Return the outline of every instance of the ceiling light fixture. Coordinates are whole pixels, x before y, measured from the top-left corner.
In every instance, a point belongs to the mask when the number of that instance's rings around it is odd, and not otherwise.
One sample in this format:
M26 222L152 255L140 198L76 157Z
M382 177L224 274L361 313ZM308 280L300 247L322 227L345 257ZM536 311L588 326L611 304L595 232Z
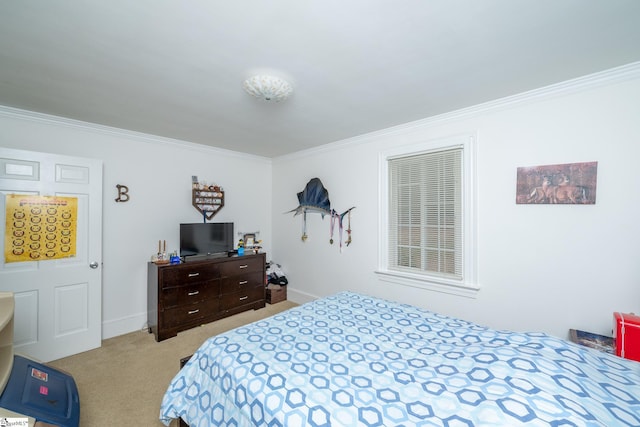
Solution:
M255 97L271 102L279 102L284 100L289 97L293 90L291 85L284 80L277 77L266 75L256 75L246 80L243 84L243 86L246 92Z

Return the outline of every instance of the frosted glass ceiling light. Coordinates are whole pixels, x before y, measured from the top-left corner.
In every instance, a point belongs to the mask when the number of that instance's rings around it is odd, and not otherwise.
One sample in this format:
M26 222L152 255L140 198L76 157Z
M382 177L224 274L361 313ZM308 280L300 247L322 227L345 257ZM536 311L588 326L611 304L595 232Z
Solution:
M287 82L277 77L265 75L257 75L246 80L243 84L243 86L246 92L258 98L273 102L271 101L279 102L288 98L292 91L291 85Z

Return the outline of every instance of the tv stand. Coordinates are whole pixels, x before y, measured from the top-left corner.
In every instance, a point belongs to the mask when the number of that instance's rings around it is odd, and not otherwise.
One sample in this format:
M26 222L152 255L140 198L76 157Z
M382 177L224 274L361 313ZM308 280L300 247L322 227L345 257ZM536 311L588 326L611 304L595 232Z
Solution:
M265 308L266 254L261 254L238 256L209 257L198 259L188 259L185 263L172 265L160 265L148 263L148 324L150 333L154 333L157 342L175 336L179 332L251 309Z

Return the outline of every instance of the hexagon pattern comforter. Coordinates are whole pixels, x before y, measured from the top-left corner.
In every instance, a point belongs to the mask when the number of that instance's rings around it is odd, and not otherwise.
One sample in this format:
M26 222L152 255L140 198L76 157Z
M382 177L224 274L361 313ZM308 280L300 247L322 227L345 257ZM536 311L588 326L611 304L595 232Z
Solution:
M172 381L162 401L160 418L167 426L172 418L182 417L190 426L431 426L640 426L640 364L539 333L517 333L493 330L473 323L436 314L423 309L349 292L344 292L291 309L269 318L208 339Z

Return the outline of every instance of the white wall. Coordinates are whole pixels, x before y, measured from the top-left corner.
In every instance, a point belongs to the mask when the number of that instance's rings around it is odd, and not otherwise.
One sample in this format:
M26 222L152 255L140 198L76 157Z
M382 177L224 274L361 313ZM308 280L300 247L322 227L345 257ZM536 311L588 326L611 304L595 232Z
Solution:
M225 205L211 221L233 221L237 231L259 231L268 254L271 240L271 191L270 183L271 163L269 159L170 140L4 108L0 112L0 146L4 147L101 159L103 163L103 339L144 328L146 321L146 287L147 265L151 255L157 250L158 240L167 240L167 250L179 249L179 222L202 222L202 217L191 204L191 176L196 175L202 180L219 184L225 191ZM125 203L115 203L117 184L128 185L130 200Z
M190 203L190 181L192 174L225 187L226 205L214 219L218 221L235 221L237 230L260 231L269 258L281 263L290 280L289 298L300 301L347 289L414 304L495 327L522 330L541 330L564 337L570 327L610 334L613 311L640 312L640 263L636 262L640 223L636 217L640 207L636 159L640 157L640 65L622 72L614 71L506 100L374 133L273 160L268 159L33 114L0 107L0 146L102 159L104 163L103 254L103 337L107 338L142 328L146 320L146 264L159 239L166 239L169 249L177 248L179 222L200 222L200 216ZM478 135L478 278L482 288L475 299L383 283L375 275L378 250L378 153L418 137L426 140L469 132ZM515 205L516 167L598 160L597 204L592 206ZM329 219L309 214L307 243L301 242L301 218L285 212L298 206L296 195L312 177L319 177L329 191L333 209L340 211L356 205L352 218L353 244L340 253L337 243L329 246ZM129 186L130 202L116 203L116 183Z
M640 312L640 269L638 243L640 236L640 197L638 171L640 150L640 66L631 66L477 107L340 142L273 160L273 260L281 263L289 279L289 298L300 301L344 290L352 290L418 305L439 312L503 329L544 331L565 338L570 327L610 335L614 311ZM376 275L378 247L378 156L381 151L403 144L418 137L427 140L461 133L472 133L477 135L478 241L478 276L481 289L475 299L381 282ZM598 161L597 201L595 205L515 205L516 167L581 162ZM352 217L353 243L341 253L337 247L329 244L329 219L308 214L308 241L301 242L301 217L282 213L297 206L296 195L313 176L320 178L329 192L332 208L339 212L355 205Z

